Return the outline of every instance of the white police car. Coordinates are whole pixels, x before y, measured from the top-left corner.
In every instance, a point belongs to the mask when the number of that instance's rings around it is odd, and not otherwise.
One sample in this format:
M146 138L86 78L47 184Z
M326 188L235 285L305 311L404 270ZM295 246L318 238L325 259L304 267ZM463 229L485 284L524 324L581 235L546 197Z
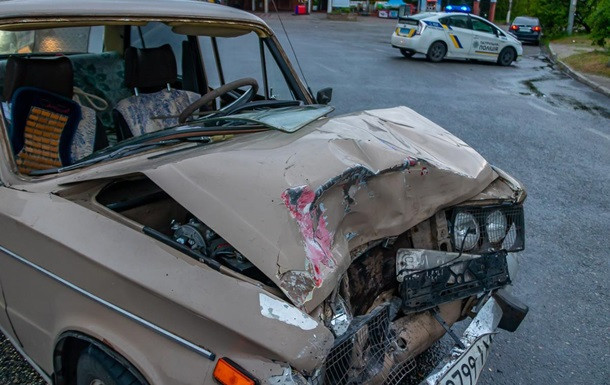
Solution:
M471 14L442 12L444 13L422 13L400 18L391 39L392 46L399 49L405 57L410 57L416 53L424 53L431 62L438 62L446 58L472 59L496 62L501 65L508 66L523 53L522 45L515 37L482 18Z

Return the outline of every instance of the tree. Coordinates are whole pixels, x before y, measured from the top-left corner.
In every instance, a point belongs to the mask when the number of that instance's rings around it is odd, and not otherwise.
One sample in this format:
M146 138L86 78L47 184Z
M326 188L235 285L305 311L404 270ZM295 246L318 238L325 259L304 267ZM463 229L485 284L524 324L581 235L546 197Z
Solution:
M569 10L570 0L535 0L527 1L521 0L517 2L518 6L523 7L532 15L539 18L543 27L548 35L556 35L564 32L567 26L568 14ZM591 32L591 28L592 22L590 16L596 8L597 4L599 0L578 0L576 7L576 11L574 21L574 30L583 30L588 33ZM608 2L608 0L600 0L603 2ZM515 12L515 17L519 14Z
M592 13L588 16L587 21L591 28L591 35L595 44L604 47L606 39L610 38L610 0L600 0L599 3Z

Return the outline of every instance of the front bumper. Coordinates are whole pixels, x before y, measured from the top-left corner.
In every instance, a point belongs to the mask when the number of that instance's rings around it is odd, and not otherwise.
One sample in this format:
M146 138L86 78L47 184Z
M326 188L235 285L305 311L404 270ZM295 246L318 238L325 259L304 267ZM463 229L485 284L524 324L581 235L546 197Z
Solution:
M495 298L491 297L479 311L466 330L460 340L465 347L454 346L451 351L420 385L435 385L443 383L443 379L447 376L451 376L455 370L460 370L460 368L456 368L458 362L479 339L487 335L494 335L503 317L503 312L501 306ZM477 363L477 374L476 378L478 378L481 371L484 366L484 359L482 363Z

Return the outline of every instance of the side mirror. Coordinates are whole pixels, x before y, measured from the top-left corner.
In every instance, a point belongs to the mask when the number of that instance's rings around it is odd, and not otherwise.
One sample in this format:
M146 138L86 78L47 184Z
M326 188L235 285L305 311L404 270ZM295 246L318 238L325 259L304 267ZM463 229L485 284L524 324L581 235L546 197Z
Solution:
M317 92L316 99L317 103L325 105L329 103L331 101L332 97L332 88L323 88Z

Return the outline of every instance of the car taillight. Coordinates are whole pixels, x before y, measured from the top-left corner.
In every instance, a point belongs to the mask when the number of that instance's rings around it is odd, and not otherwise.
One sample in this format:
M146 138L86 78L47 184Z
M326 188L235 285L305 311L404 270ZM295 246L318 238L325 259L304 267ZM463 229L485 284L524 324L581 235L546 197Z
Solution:
M415 32L416 35L421 35L423 32L425 28L425 24L424 23L420 21L418 24L418 25Z
M516 25L511 25L510 28L510 30L517 30L520 28Z
M539 26L534 26L530 29L535 32L539 32L541 31L541 27Z

